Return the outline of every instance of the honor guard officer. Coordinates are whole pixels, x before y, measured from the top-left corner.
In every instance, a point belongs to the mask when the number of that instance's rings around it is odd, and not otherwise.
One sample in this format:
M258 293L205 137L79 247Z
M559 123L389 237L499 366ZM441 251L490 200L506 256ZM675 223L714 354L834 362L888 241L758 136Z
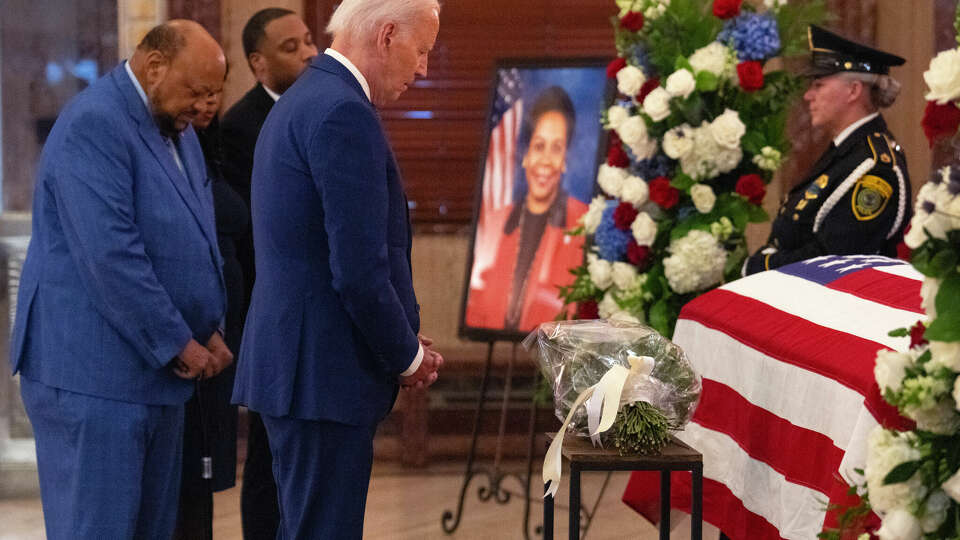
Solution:
M909 178L903 150L895 141L878 109L893 105L901 85L889 75L890 67L905 64L903 58L850 41L812 24L808 29L811 63L805 74L813 79L803 98L808 102L813 127L825 130L834 140L800 183L788 194L779 210L766 245L745 262L743 273L747 275L822 255L873 254L893 256L911 215Z

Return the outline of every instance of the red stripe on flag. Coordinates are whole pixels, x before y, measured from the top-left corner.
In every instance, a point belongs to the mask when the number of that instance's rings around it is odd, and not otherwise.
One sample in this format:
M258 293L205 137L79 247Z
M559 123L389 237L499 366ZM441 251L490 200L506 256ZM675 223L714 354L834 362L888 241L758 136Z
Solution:
M804 319L779 310L762 302L721 289L717 289L686 304L679 318L695 321L709 328L719 331L740 342L773 358L835 380L865 396L865 406L883 424L906 429L911 423L898 415L897 410L883 400L873 376L872 368L876 353L883 345L863 338L821 326Z
M728 435L751 457L766 464L783 475L788 481L828 494L836 482L835 478L844 454L843 450L836 447L830 438L811 430L797 426L748 401L730 387L710 379L703 379L703 393L693 420L702 427ZM789 445L784 446L782 441L790 441ZM764 433L761 438L755 433Z
M746 509L738 498L725 485L704 477L703 486L703 514L704 520L718 527L733 540L754 540L781 539L777 529L762 517ZM639 471L633 473L622 497L622 501L656 525L659 520L659 489L660 473L653 471ZM671 508L691 512L691 477L688 471L676 471L671 474Z
M903 310L915 312L921 314L925 313L921 307L920 283L916 280L895 275L871 268L852 273L827 284L828 288L847 293L872 302Z

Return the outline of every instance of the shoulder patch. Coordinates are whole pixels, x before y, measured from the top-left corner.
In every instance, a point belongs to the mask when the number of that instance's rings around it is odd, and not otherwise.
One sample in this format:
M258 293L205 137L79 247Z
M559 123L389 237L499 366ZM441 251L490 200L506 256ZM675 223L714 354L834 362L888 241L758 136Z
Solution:
M857 220L864 221L874 219L883 212L893 193L893 189L887 181L877 176L871 175L865 175L857 181L853 189L851 200L852 211Z

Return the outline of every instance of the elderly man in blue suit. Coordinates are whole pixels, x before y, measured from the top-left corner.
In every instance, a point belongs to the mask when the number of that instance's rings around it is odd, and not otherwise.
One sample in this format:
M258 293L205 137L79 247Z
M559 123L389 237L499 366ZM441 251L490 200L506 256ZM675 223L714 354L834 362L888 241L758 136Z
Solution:
M411 233L401 175L375 109L398 98L418 77L426 76L428 54L434 46L439 26L439 7L436 0L343 0L326 28L333 36L332 46L319 56L273 107L262 129L255 151L252 184L252 209L257 275L240 354L244 359L237 372L234 400L262 414L273 455L273 469L278 486L281 520L278 538L340 539L361 537L375 426L390 411L400 386L426 386L435 381L442 357L431 349L429 340L418 339L419 311L412 284L410 255Z
M47 535L49 539L170 538L175 523L181 463L183 405L195 388L191 378L214 375L233 360L217 331L225 312L225 293L214 227L212 197L198 140L189 124L211 94L221 90L225 71L224 55L214 39L193 21L173 21L150 30L132 57L78 95L62 111L43 150L34 193L32 237L22 274L11 351L13 372L20 372L22 396L34 430Z

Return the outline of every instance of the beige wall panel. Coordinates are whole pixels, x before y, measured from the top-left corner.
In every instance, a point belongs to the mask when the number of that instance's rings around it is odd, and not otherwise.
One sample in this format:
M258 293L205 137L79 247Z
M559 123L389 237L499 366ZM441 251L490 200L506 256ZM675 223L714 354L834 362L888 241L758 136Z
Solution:
M251 16L261 9L272 7L286 8L302 14L303 10L303 0L221 0L222 28L222 43L230 68L224 92L224 105L222 110L226 110L241 97L255 84L255 80L248 66L244 55L241 36L243 27Z
M930 171L931 153L920 124L925 106L924 96L926 89L922 75L927 68L934 51L934 11L933 0L914 0L907 2L900 0L878 0L877 43L879 47L908 59L906 65L892 70L892 74L902 85L902 91L895 105L884 113L891 129L906 152L914 195L927 179Z

